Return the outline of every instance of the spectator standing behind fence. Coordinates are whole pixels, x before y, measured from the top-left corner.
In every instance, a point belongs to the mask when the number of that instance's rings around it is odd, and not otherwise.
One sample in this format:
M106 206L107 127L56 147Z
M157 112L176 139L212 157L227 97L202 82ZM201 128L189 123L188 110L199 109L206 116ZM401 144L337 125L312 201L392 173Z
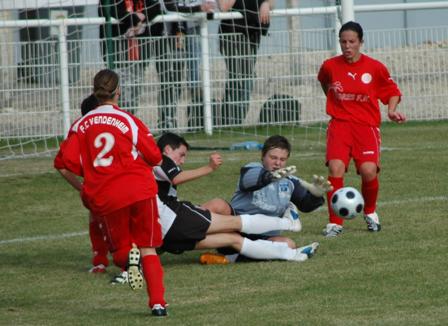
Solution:
M344 175L348 168L351 158L355 163L357 172L361 177L362 182L361 189L365 201L364 216L369 231L376 232L382 230L376 210L376 205L379 188L378 176L380 165L380 151L381 137L379 128L381 123L381 113L378 101L388 105L388 118L397 123L404 123L406 119L405 115L397 111L397 106L400 101L401 93L384 64L360 52L363 41L363 31L361 25L355 22L351 21L344 24L339 31L339 42L343 54L324 61L318 74L318 79L327 98L326 111L331 117L327 131L327 140L326 161L329 171L328 179L334 187L333 191L327 193L329 217L329 222L323 232L326 237L333 237L338 235L342 232L343 219L336 216L330 206L330 199L333 193L343 186Z
M112 59L116 70L121 77L122 83L122 95L120 99L120 106L124 109L129 111L135 113L138 107L138 101L140 93L140 86L142 82L144 70L149 61L151 50L150 44L148 40L142 38L157 34L161 24L156 24L150 28L145 24L161 13L160 5L157 1L151 0L100 0L98 10L98 16L107 18L109 13L111 18L117 19L120 23L111 25L111 39L107 41L106 25L100 25L100 38L103 39L101 47L104 61L108 62L109 58Z
M203 95L201 81L200 67L202 52L202 47L200 33L201 26L199 21L186 21L187 26L186 31L187 36L185 44L186 48L186 55L187 59L186 64L187 77L186 75L188 90L190 95L191 103L187 108L188 122L188 127L198 127L203 126ZM216 11L217 7L217 4L215 0L190 0L189 5L192 6L203 3L207 12Z
M225 84L225 90L222 108L222 124L241 124L245 119L249 106L251 93L254 85L255 71L255 67L261 36L267 34L270 21L270 11L272 8L272 0L218 0L221 11L236 11L242 14L244 18L238 19L222 20L219 29L220 52L224 56L227 72L227 80Z
M176 115L176 105L181 92L181 84L183 69L186 63L187 76L186 77L188 89L193 106L188 106L189 125L195 126L199 125L196 120L192 123L189 121L200 116L202 120L202 94L201 90L199 65L201 56L201 41L198 37L200 34L200 25L198 21L186 21L188 22L177 23L176 38L176 55L172 61L173 67L172 71L175 76L172 80L178 81L179 85L176 89L175 100L171 102L173 106L170 117L174 117L172 126L175 127ZM215 0L198 1L199 0L165 0L164 5L167 11L186 13L204 12L211 13L216 9L216 4ZM167 125L166 128L172 125Z
M181 82L183 70L185 63L185 46L184 41L185 23L175 22L165 22L148 25L155 17L169 11L193 13L191 12L209 11L206 5L187 6L179 3L175 0L160 1L156 0L111 0L109 7L111 16L121 23L112 25L112 35L113 47L109 50L107 41L103 41L102 47L104 60L107 61L107 56L112 50L113 59L118 71L122 78L123 88L121 102L122 107L134 112L138 105L139 89L142 83L144 70L150 59L154 58L160 85L157 98L158 108L158 127L163 129L177 127L176 107L181 91ZM99 16L106 17L106 0L100 0ZM104 39L106 35L105 24L100 29L100 37Z

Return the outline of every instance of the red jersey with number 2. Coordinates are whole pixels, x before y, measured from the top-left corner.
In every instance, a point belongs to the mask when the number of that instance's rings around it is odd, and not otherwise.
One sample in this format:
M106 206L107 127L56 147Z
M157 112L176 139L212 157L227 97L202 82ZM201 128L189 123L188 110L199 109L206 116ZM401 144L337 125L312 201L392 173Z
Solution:
M152 167L160 163L162 156L152 135L149 130L139 119L115 106L109 105L102 105L86 114L73 125L71 131L72 135L66 139L62 159L66 168L77 175L82 170L84 179L82 196L85 203L91 211L98 215L104 215L144 199L155 197L157 193L157 184L152 173Z
M318 80L328 87L327 98L326 111L332 118L347 121L355 122L371 126L379 127L381 123L381 114L378 99L384 104L387 104L392 96L402 96L398 87L391 77L386 67L381 62L361 53L360 59L354 63L347 62L343 56L337 56L324 61L320 69L318 76Z

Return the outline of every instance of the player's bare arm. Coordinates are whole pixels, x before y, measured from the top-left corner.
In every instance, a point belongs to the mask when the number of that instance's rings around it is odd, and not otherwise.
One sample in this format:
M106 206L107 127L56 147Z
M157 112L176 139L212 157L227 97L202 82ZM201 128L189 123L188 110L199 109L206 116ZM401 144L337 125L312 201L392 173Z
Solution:
M388 116L390 120L395 122L398 123L402 123L406 122L406 116L402 113L398 111L397 112L397 107L400 100L400 96L393 96L389 99L388 106Z
M82 184L81 182L75 174L66 169L58 169L58 171L62 176L72 187L78 191L81 191L82 189Z
M184 183L202 177L211 173L217 169L222 165L222 156L218 153L214 152L209 157L209 162L207 165L197 168L198 169L185 170L178 174L172 181L173 184L176 185Z

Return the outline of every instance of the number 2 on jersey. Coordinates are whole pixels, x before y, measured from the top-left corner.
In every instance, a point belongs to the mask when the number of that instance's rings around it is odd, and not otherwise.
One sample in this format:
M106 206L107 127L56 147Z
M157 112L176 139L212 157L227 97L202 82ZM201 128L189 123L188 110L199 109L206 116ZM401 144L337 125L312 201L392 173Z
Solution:
M100 134L95 138L94 143L95 148L102 148L101 150L96 157L93 163L94 167L107 167L111 165L113 160L113 156L107 157L109 158L104 158L111 150L115 144L115 140L114 136L110 133L106 132Z

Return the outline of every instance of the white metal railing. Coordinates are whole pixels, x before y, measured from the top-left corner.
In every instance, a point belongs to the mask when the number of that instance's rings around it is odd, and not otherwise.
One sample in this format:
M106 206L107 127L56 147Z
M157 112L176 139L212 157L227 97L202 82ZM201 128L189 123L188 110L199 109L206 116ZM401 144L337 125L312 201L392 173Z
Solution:
M90 25L98 25L106 23L104 18L69 18L56 20L46 19L41 19L22 21L0 21L0 28L14 28L33 27L54 26L58 27L59 32L58 36L59 58L61 97L61 101L63 116L64 135L66 134L70 125L70 100L68 70L69 65L67 53L67 40L66 38L68 26ZM336 48L333 51L338 52L337 32L342 22L353 19L355 12L432 9L448 8L448 1L443 1L419 3L384 4L378 5L353 5L353 0L342 0L342 6L337 6L306 8L276 9L271 11L271 17L277 17L311 15L332 15L334 18L334 36ZM212 134L213 130L213 121L211 93L211 86L209 44L209 35L207 17L205 14L201 13L190 15L171 13L170 14L156 17L151 23L190 20L199 20L201 24L202 60L203 65L202 74L202 85L204 97L204 129L207 134ZM239 13L215 13L212 18L217 20L241 17Z

